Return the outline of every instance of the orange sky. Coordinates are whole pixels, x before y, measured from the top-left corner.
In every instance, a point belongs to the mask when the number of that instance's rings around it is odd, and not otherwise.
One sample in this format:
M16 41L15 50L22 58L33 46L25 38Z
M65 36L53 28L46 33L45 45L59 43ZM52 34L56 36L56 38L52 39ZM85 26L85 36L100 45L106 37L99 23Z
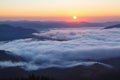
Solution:
M120 0L0 0L0 18L3 19L23 19L21 18L26 19L47 19L64 20L72 20L72 16L78 16L78 21L87 20L93 18L94 20L95 16L97 18L106 18L104 17L112 19L113 18L117 20L119 20L120 18Z

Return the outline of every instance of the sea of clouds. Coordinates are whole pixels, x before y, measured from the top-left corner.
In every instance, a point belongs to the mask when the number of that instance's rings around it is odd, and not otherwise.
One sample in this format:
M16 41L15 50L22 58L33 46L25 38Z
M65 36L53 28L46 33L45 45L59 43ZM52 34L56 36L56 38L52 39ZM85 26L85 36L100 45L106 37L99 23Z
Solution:
M1 41L0 50L4 50L12 52L11 54L20 56L27 60L25 61L27 62L22 62L14 63L10 61L0 62L0 66L7 67L8 67L7 63L8 64L11 66L23 66L21 67L27 70L34 70L42 68L57 67L69 67L79 65L89 65L97 62L91 62L93 60L98 60L107 59L111 58L120 57L120 29L105 29L83 28L85 29L79 28L70 28L64 29L64 28L62 29L53 29L48 31L37 33L33 33L33 35L35 35L39 37L44 37L47 39L45 40L35 39L29 38L31 39L21 39L3 43ZM87 61L90 60L92 60L91 61Z

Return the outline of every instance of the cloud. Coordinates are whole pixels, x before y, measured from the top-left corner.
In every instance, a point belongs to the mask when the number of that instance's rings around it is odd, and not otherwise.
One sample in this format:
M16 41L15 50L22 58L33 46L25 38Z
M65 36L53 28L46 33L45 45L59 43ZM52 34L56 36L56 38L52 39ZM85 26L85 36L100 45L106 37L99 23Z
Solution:
M111 68L113 68L113 66L106 64L98 62L91 62L93 61L85 62L80 62L75 64L63 65L45 65L47 66L43 65L39 65L31 63L23 62L19 62L5 61L0 61L0 66L1 68L12 67L20 67L28 71L34 70L43 69L51 67L58 67L63 68L70 67L83 65L86 66L91 66L95 64L99 64L106 67Z
M23 62L18 62L6 61L0 61L0 67L4 68L7 67L20 67L26 70L35 70L39 69L39 66L29 63Z
M53 40L45 40L45 41L38 39L40 40L28 39L22 39L8 42L1 45L0 46L0 50L4 50L12 52L11 54L21 56L29 61L27 62L34 65L35 69L41 68L56 67L65 67L74 66L83 62L89 59L94 60L108 59L109 58L120 57L120 53L119 55L120 49L120 40L119 35L120 37L120 32L118 29L104 30L95 29L89 30L79 30L77 31L68 29L68 31L66 30L55 30L49 31L42 33L37 33L37 36L42 37L40 36L48 37L52 39L54 38L57 41ZM66 39L68 40L66 41L60 41L56 39ZM26 63L24 64L25 66L26 64ZM28 66L27 68L29 69ZM31 65L30 67L32 67Z

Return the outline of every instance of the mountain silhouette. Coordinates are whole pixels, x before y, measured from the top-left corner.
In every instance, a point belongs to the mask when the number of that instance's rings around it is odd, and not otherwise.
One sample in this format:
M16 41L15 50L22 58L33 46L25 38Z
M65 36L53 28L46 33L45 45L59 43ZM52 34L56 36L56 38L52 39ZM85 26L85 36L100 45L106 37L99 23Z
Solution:
M0 24L0 41L8 41L17 39L21 39L35 37L31 34L37 31L30 29L29 29L18 27L14 27L10 25L4 24Z
M116 24L118 25L114 25L106 27L103 29L107 29L116 28L120 28L120 24Z
M10 61L15 62L22 61L26 61L21 57L13 54L12 56L11 52L2 50L0 50L0 61Z

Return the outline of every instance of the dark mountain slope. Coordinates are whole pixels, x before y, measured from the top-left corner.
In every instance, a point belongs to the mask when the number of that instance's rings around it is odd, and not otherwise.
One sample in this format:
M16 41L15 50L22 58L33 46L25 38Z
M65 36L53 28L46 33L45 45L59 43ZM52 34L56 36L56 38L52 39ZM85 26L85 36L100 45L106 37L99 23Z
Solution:
M37 31L35 31L35 30L18 27L14 27L6 24L0 24L0 41L6 41L18 39L28 38L35 37L31 34Z
M116 24L118 25L114 25L106 27L103 29L107 29L116 28L120 28L120 24Z
M0 50L0 61L10 61L14 62L23 61L25 60L21 57L16 55L12 55L11 52L6 51L2 50Z
M95 64L91 66L79 66L68 68L51 68L43 70L38 70L31 73L33 73L37 75L42 75L46 76L53 77L58 80L96 80L97 76L98 77L105 72L110 71L108 70L112 70L102 65L98 64Z
M120 80L120 77L118 73L120 73L120 70L115 70L117 69L111 68L111 69L97 63L91 66L79 66L68 68L50 68L41 70L31 71L26 71L22 69L19 67L14 67L4 68L0 68L0 79L7 77L8 78L24 77L30 75L30 74L34 74L38 76L42 76L40 75L44 76L51 77L57 80L115 80L113 79L118 80ZM117 78L117 79L114 78L118 77ZM33 80L35 79L30 79ZM40 80L42 80L41 78Z
M100 61L99 62L112 65L112 66L116 68L120 68L120 63L119 65L120 61L120 57L116 57L116 58L105 59Z
M114 69L110 69L106 67L99 64L96 64L92 66L79 66L68 68L50 68L41 70L33 71L26 71L18 67L4 68L0 68L0 78L6 78L4 77L11 78L22 77L26 76L30 74L34 74L40 76L42 75L43 76L51 77L57 80L98 80L101 75L104 75L106 72L107 74L113 70Z
M19 77L23 77L29 74L28 73L28 72L19 67L9 67L7 68L0 68L0 80L8 78L13 78ZM8 79L10 80L12 79Z
M42 30L46 29L44 30L51 28L68 28L66 27L71 28L69 27L73 28L74 26L74 28L77 27L103 27L116 24L120 23L118 21L116 22L110 22L98 23L94 22L96 23L88 22L70 22L56 21L44 21L46 22L42 21L43 22L37 21L0 21L0 24L8 24L16 27L20 27L18 26L25 28L31 28L37 30Z

